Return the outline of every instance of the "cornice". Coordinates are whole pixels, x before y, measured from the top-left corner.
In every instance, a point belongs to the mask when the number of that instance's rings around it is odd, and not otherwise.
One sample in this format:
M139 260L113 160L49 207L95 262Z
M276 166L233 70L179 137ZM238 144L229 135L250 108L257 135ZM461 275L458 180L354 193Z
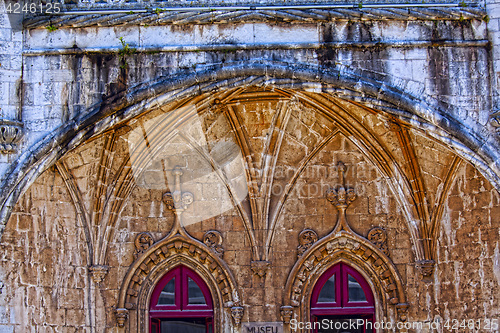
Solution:
M56 28L77 28L99 26L105 27L116 26L145 25L173 25L242 23L261 22L277 23L277 22L300 23L329 22L340 20L363 21L370 20L380 21L389 20L412 21L424 21L447 20L457 21L470 20L486 20L486 13L484 9L477 7L432 7L390 8L386 7L380 8L340 8L282 9L275 10L269 9L248 9L200 10L184 9L159 11L114 13L108 14L104 11L98 14L85 14L85 12L55 16L39 16L25 19L23 23L25 29L32 29L50 26Z

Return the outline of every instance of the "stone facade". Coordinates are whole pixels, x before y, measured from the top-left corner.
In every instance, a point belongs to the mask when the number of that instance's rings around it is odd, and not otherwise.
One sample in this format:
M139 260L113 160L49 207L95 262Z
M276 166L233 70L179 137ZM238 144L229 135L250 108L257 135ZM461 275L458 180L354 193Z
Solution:
M214 300L214 323L216 332L240 332L243 322L283 322L284 332L290 332L290 319L309 320L311 290L321 273L339 261L355 267L367 278L376 298L376 320L423 323L470 320L485 325L500 313L500 141L497 131L498 93L498 4L492 1L485 4L408 6L404 8L358 6L339 8L318 2L318 8L252 8L237 10L152 10L138 4L120 3L121 13L24 17L3 14L0 18L0 142L1 211L0 304L0 332L147 332L149 302L153 288L166 271L182 263L198 273L207 284ZM64 6L64 10L86 10L83 3ZM108 10L110 5L95 3L93 9Z

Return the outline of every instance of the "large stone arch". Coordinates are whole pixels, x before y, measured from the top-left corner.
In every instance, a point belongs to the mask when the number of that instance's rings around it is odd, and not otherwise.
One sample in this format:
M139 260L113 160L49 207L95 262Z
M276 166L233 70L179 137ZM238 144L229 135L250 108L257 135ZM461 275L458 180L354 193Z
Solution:
M174 235L170 235L154 244L138 257L131 266L121 286L116 307L117 326L122 327L129 326L129 330L135 326L138 332L147 332L149 327L148 315L150 301L152 293L156 285L166 272L180 265L186 266L197 272L208 285L214 301L214 314L216 330L230 331L233 326L229 323L231 315L235 316L236 325L240 318L234 312L242 312L236 281L227 264L212 251L202 243L188 236L184 233Z
M236 62L219 65L215 65L199 71L160 79L140 85L111 97L100 105L84 112L61 126L41 141L24 152L6 173L1 192L0 223L2 231L18 198L42 172L55 163L60 157L92 136L120 123L157 107L166 102L188 97L219 89L250 85L274 86L302 90L314 90L320 92L335 94L336 89L342 89L342 94L354 100L382 110L394 117L419 129L444 143L459 155L479 169L483 174L495 187L500 188L500 154L494 147L495 139L482 135L476 131L464 129L460 122L438 108L434 102L410 94L388 82L378 81L369 77L366 71L361 74L345 70L330 69L313 66L273 62L256 62L250 63Z

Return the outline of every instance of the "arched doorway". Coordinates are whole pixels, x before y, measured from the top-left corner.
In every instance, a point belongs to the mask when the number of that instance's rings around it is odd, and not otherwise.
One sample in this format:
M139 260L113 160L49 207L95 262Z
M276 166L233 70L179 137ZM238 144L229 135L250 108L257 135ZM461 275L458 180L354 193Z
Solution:
M375 319L375 307L373 294L367 282L360 273L353 268L344 263L338 263L326 271L318 280L313 290L311 300L311 319L316 323L314 332L319 333L372 333L371 325L366 323L373 323Z
M184 266L178 266L163 276L155 288L152 295L149 309L151 333L213 333L213 318L214 318L212 297L208 287L201 277L192 270Z

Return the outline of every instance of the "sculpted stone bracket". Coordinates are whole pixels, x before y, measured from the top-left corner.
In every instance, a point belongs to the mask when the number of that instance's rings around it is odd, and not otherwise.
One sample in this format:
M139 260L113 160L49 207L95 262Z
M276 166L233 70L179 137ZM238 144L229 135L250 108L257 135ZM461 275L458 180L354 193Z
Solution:
M416 263L416 267L422 275L424 278L428 278L432 276L433 272L434 272L435 262L434 260L418 260Z
M23 128L24 126L22 122L12 120L0 119L0 152L4 154L13 153L17 151L17 145L21 139L23 135Z
M259 261L252 261L251 264L251 268L254 273L254 274L258 275L261 279L265 277L266 274L269 267L270 267L270 263L269 261L265 261L261 260Z
M282 319L284 324L289 324L291 319L293 315L293 307L291 306L281 306L280 311Z
M109 267L104 265L93 265L95 266L90 266L89 269L92 278L95 283L99 283L102 282L109 269Z
M231 315L236 326L238 326L241 324L241 320L243 316L244 310L244 308L240 306L233 306L231 309Z

